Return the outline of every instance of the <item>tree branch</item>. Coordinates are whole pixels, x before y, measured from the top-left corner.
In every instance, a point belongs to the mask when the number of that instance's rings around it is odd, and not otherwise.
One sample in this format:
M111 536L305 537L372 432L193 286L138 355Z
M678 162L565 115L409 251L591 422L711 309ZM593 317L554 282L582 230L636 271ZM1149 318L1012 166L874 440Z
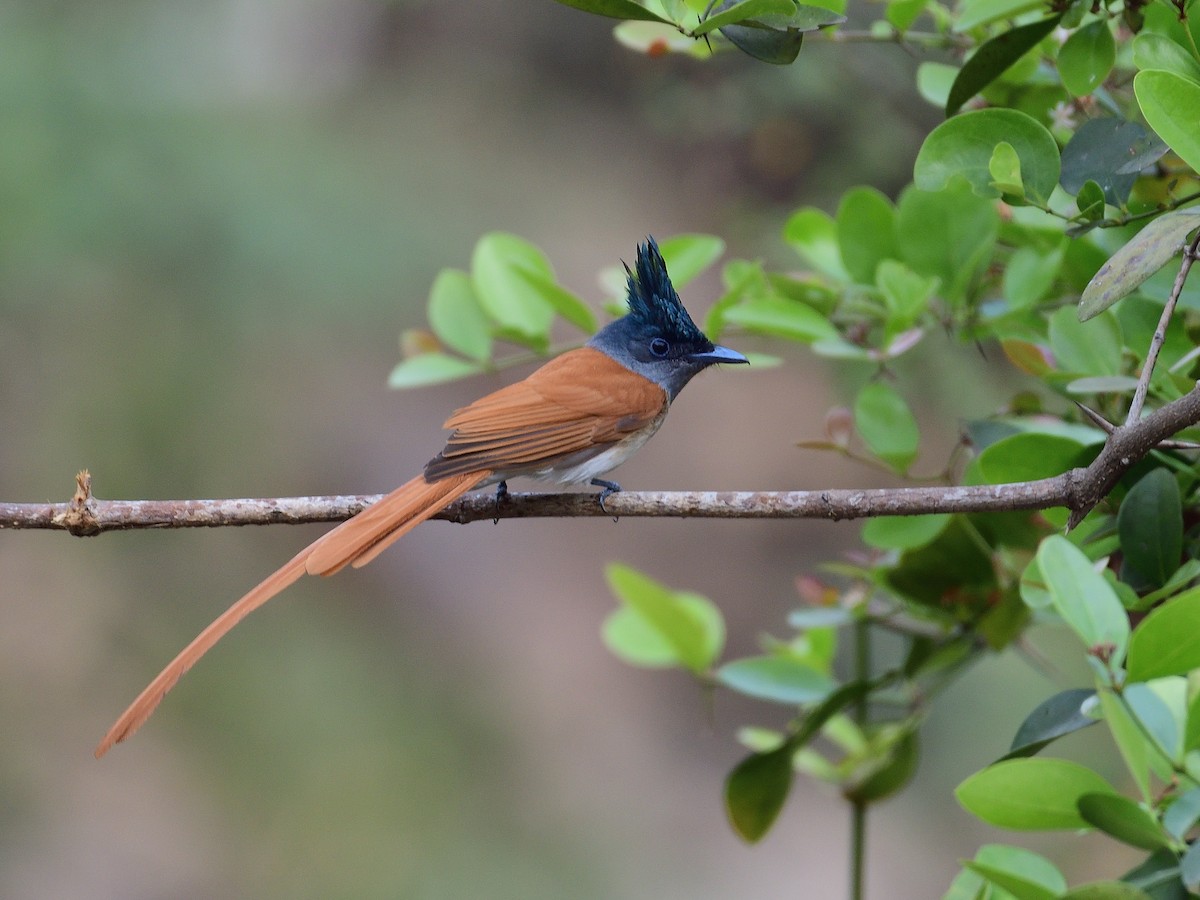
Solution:
M1200 385L1185 396L1128 425L1113 428L1099 454L1086 469L1074 469L1054 477L1034 481L993 485L765 492L621 492L608 497L603 511L592 493L511 493L498 502L490 491L457 500L434 518L460 523L507 518L612 516L620 517L783 518L852 519L882 516L1069 508L1071 512L1069 527L1075 527L1133 465L1173 434L1200 421ZM345 520L379 499L381 495L344 495L319 497L201 500L104 501L92 496L90 473L79 472L75 496L67 503L0 503L0 529L52 529L82 536L127 529L205 527L332 522Z

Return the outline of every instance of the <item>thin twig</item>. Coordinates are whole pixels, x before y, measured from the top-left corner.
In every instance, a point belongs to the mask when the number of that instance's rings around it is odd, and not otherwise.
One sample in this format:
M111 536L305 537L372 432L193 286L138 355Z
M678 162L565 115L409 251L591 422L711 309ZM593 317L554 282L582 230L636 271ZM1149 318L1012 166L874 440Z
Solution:
M1135 391L1126 420L1126 425L1133 424L1140 418L1158 356L1165 341L1166 332L1185 283L1200 246L1200 231L1183 250L1183 259L1152 339Z

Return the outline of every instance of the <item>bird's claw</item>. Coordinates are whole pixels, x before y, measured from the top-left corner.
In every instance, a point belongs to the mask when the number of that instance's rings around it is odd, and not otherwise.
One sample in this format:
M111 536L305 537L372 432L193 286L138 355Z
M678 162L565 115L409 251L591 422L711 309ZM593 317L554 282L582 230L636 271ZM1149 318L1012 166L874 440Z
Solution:
M507 482L503 480L498 483L496 490L494 499L496 516L493 519L493 524L498 524L500 508L502 502L508 495Z
M605 500L613 494L621 491L621 487L618 483L597 478L593 478L589 483L593 486L599 487L602 489L597 496L598 503L603 513L609 514L605 504ZM618 516L613 516L614 522L618 520Z

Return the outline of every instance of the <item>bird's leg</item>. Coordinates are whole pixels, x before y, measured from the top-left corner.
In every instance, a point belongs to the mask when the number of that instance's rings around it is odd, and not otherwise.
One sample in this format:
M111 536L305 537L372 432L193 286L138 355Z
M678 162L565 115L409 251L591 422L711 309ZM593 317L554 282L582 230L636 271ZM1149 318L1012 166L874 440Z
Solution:
M493 520L493 524L497 524L499 520L499 512L501 503L508 495L507 481L501 480L497 486L494 499L496 516Z
M618 483L598 478L594 478L589 482L593 486L599 487L602 489L597 496L598 502L601 510L607 514L607 510L605 506L605 500L613 494L621 491L621 487Z

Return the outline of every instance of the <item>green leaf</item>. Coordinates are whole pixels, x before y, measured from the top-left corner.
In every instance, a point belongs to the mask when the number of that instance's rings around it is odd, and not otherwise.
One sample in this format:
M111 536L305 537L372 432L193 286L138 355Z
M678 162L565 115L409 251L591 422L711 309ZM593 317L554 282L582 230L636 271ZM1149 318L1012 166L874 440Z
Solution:
M782 14L765 13L756 15L753 20L721 27L719 32L739 49L752 57L771 64L785 65L793 62L801 49L804 33L844 22L846 17L825 8L796 3L790 13ZM733 4L729 0L716 8L718 13Z
M537 274L552 282L554 277L549 263L538 248L517 236L500 232L493 232L483 236L477 243L472 257L471 276L475 293L487 314L504 328L527 339L546 339L554 317L554 308L530 288L530 273Z
M725 320L739 325L750 331L778 336L806 343L822 339L835 339L839 337L837 330L827 318L806 304L796 301L773 297L759 297L727 309L724 316Z
M870 450L877 456L899 472L904 472L916 457L920 434L916 421L903 398L894 389L882 382L872 382L863 387L856 398L854 406L855 427Z
M968 112L943 122L927 136L918 154L914 168L914 183L919 189L939 192L956 175L964 176L976 195L987 198L997 198L1002 193L994 187L989 166L997 144L1005 141L1012 146L1020 160L1021 174L1025 195L1040 202L1046 202L1059 179L1060 165L1058 146L1050 132L1036 120L1017 110L996 108Z
M716 671L716 678L720 683L747 696L792 705L812 704L822 700L836 687L836 683L826 675L796 660L783 656L762 656L742 659L725 664Z
M947 117L953 116L963 104L981 91L1035 46L1054 29L1062 18L1060 14L1030 24L1017 27L1002 33L984 43L965 63L955 81L945 105L945 113Z
M1200 788L1192 788L1181 795L1168 807L1163 816L1163 826L1173 836L1181 841L1200 818Z
M1152 895L1131 884L1121 881L1106 880L1087 883L1071 889L1059 895L1058 900L1163 900L1170 895Z
M488 361L492 351L491 326L474 292L470 278L466 273L458 270L447 269L440 272L432 285L428 302L427 315L432 330L445 345L477 361Z
M567 289L556 283L554 279L540 271L522 266L514 266L513 271L519 278L523 279L531 290L563 318L583 331L590 333L595 331L597 327L596 319L590 308L579 298Z
M922 62L917 68L917 89L922 98L933 105L939 107L944 107L948 98L951 89L959 71L957 67L945 63L929 62Z
M1151 127L1184 162L1194 170L1200 171L1200 130L1195 126L1200 120L1200 85L1173 72L1156 70L1140 71L1134 78L1135 95L1145 118Z
M787 222L784 229L784 239L814 270L840 281L848 280L848 275L842 261L836 223L826 212L809 207L798 210Z
M1142 32L1135 37L1132 44L1134 64L1139 70L1164 70L1172 72L1200 85L1200 65L1186 49L1166 35L1152 32Z
M1104 718L1125 763L1141 794L1146 799L1149 795L1149 762L1150 746L1140 726L1130 715L1121 699L1110 690L1103 690L1098 693Z
M1037 552L1037 559L1055 610L1090 650L1094 648L1108 648L1109 664L1113 669L1122 664L1129 639L1129 624L1128 615L1113 589L1094 568L1090 560L1067 539L1059 535L1051 535L1043 540Z
M917 274L940 279L940 295L951 303L959 302L992 254L999 230L999 218L993 203L976 195L964 185L933 193L911 187L902 194L897 207L896 235L903 261Z
M1117 516L1117 526L1126 565L1139 575L1147 588L1163 585L1180 564L1183 540L1183 523L1181 498L1175 477L1166 468L1156 468L1139 480L1123 500Z
M393 369L388 378L388 386L394 389L407 389L432 385L455 380L478 374L484 370L481 365L439 352L420 353L404 360Z
M1099 19L1084 26L1071 34L1060 49L1057 58L1059 73L1064 86L1074 96L1081 97L1091 93L1104 82L1116 61L1116 45L1106 19Z
M1168 846L1171 842L1156 819L1137 803L1121 795L1107 792L1083 795L1079 800L1079 812L1088 823L1124 843L1141 849L1152 850Z
M919 758L919 739L916 731L905 731L890 749L888 761L859 784L843 791L848 800L860 802L876 802L894 794L907 785L915 773Z
M1032 306L1045 297L1060 273L1065 252L1065 239L1048 249L1030 245L1020 247L1013 254L1003 274L1003 293L1012 309L1024 309Z
M782 747L767 753L755 753L737 765L727 778L724 793L726 810L735 832L745 841L753 843L761 839L771 827L786 801L794 776L792 764L793 748L786 742Z
M1079 308L1079 319L1085 321L1097 315L1117 301L1131 293L1175 256L1181 253L1186 237L1200 226L1200 206L1166 212L1154 219L1107 261L1096 273L1082 293Z
M961 7L961 11L953 25L954 31L961 34L974 29L978 26L1002 19L1010 19L1020 14L1044 6L1040 0L965 0Z
M1131 681L1139 682L1169 675L1184 675L1200 667L1200 587L1193 587L1162 604L1141 621L1131 637L1129 650L1128 677Z
M1096 692L1091 689L1072 689L1058 693L1039 704L1026 718L1018 729L1009 751L1004 758L1014 758L1034 755L1054 740L1097 723L1100 719L1091 714L1097 705Z
M668 24L674 24L640 5L632 0L556 0L561 4L587 12L613 18L664 22Z
M677 289L687 284L717 260L725 250L725 242L718 237L702 234L684 234L675 236L660 242L660 251L666 263L673 284Z
M897 333L913 326L928 309L929 302L937 288L936 280L918 275L901 262L893 259L883 259L876 269L875 281L886 305L888 314L886 324L889 333Z
M1186 852L1180 860L1180 876L1184 885L1190 893L1200 892L1200 840L1191 844Z
M631 606L622 606L612 612L604 621L601 637L611 653L630 665L649 668L669 668L678 665L679 657L672 643L643 616ZM714 660L719 656L724 645L725 635L724 621L719 609L708 598L686 592L675 592L675 598L685 612L701 623L706 638L706 654Z
M1170 676L1151 682L1138 682L1126 685L1123 695L1136 720L1166 758L1177 766L1182 765L1184 737L1186 730L1186 680L1180 676Z
M990 184L1001 192L1002 196L1015 202L1019 201L1023 202L1025 198L1024 186L1021 180L1020 160L1013 146L1004 140L995 146L988 164L988 170L992 180Z
M897 258L898 254L895 237L895 208L889 199L875 188L857 187L846 192L840 201L836 216L836 233L842 261L851 278L859 284L874 284L876 277L876 269L882 260Z
M1067 192L1079 194L1088 182L1094 182L1101 187L1104 199L1111 205L1120 206L1124 204L1141 169L1155 161L1167 149L1138 123L1114 117L1101 117L1086 121L1077 130L1062 151L1060 183ZM1130 161L1137 163L1130 169Z
M1086 324L1068 307L1061 307L1050 317L1049 326L1050 347L1059 371L1076 375L1105 376L1122 374L1123 343L1119 320L1109 312Z
M681 601L679 595L635 569L619 564L610 564L606 569L606 575L611 589L624 604L636 612L648 626L657 632L674 653L678 663L696 673L707 671L720 649L714 646L712 624L702 615L697 615L694 602Z
M992 884L1012 894L1019 900L1040 900L1057 897L1068 888L1066 879L1052 863L1044 857L1024 848L992 844L980 847L974 859L964 864Z
M1096 181L1088 179L1079 189L1076 198L1076 204L1082 217L1091 223L1101 220L1104 216L1106 199L1104 190ZM1066 162L1064 158L1064 170Z
M697 37L724 26L741 22L748 19L755 19L763 15L773 14L778 15L790 15L794 10L795 6L792 0L739 0L741 2L723 3L706 19L690 33Z
M862 539L867 545L882 549L892 549L905 550L924 546L936 538L944 529L950 520L949 514L928 514L911 516L887 516L868 519L862 530Z
M1056 435L1033 432L1023 432L1006 437L988 446L978 458L979 471L986 483L999 484L1029 481L1056 476L1072 468L1079 463L1082 446L1077 440Z
M1078 811L1078 800L1088 793L1115 793L1102 777L1090 769L1070 761L1045 758L1027 758L1001 761L967 778L954 791L959 802L969 813L992 825L1017 830L1067 830L1089 827Z

